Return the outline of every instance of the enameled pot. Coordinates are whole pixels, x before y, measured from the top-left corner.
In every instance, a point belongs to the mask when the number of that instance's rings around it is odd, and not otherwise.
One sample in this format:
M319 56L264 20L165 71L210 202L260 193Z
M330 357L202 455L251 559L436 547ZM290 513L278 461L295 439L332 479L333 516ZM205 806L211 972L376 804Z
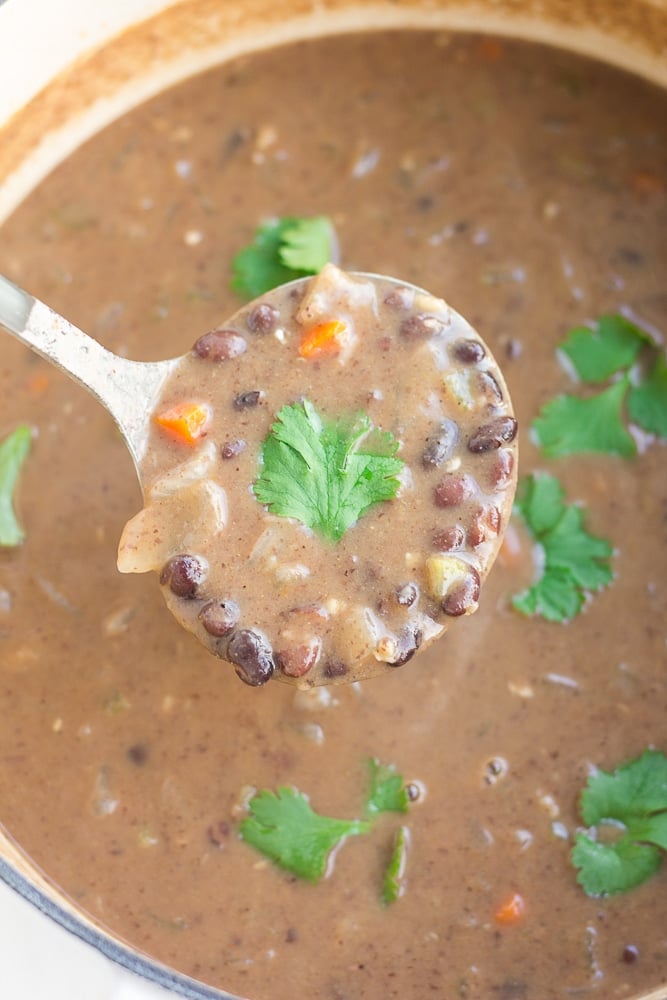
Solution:
M544 41L603 59L667 86L667 0L431 0L232 0L116 0L112 4L79 0L0 0L0 223L39 181L85 138L116 117L169 84L231 56L283 40L342 30L400 26L478 29ZM88 921L71 902L60 895L0 828L0 930L4 944L0 976L2 995L19 1000L149 1000L176 994L194 998L223 998L225 994L204 988L147 960ZM667 1000L664 987L636 1000Z

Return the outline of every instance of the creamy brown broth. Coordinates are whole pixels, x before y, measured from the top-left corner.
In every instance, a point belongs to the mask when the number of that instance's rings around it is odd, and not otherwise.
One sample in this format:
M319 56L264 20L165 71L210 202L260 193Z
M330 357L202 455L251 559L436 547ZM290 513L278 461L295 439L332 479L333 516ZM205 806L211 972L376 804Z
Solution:
M533 573L528 542L499 562L483 591L479 612L407 668L357 687L303 693L278 684L250 691L167 616L155 581L117 575L114 554L123 523L141 506L129 456L106 414L63 379L8 339L2 344L0 434L26 419L38 432L21 484L19 508L28 538L21 549L2 551L0 790L3 823L48 875L95 918L161 961L254 1000L380 998L629 996L667 981L666 868L637 890L608 900L590 900L577 885L566 838L578 827L577 797L592 763L610 769L651 745L665 749L665 450L654 442L633 461L597 456L545 462L526 432L540 405L571 386L554 353L568 327L622 308L656 331L665 330L667 111L663 95L629 77L568 55L518 43L402 33L314 41L244 59L180 86L119 121L52 174L2 230L0 267L116 350L151 359L176 355L239 306L228 287L231 258L265 215L328 214L338 229L344 267L399 275L443 295L476 326L504 365L522 431L522 475L539 468L558 474L569 499L585 502L590 531L613 541L615 581L566 627L522 618L508 606ZM425 790L406 819L412 835L405 896L387 909L378 903L378 884L397 817L382 817L372 836L352 838L338 854L330 879L310 886L279 872L236 837L246 789L295 784L325 815L361 815L369 755L391 763ZM493 912L515 890L526 898L526 918L514 927L497 926Z

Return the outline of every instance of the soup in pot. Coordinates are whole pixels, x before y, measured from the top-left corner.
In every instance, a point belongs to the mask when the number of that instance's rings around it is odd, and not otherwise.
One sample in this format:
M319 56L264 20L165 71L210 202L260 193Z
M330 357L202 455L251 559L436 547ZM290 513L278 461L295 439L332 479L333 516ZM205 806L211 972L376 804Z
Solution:
M467 316L502 365L521 430L518 504L497 563L481 593L478 610L411 663L360 684L297 690L287 685L246 686L167 615L155 577L118 575L116 553L123 526L142 504L129 455L109 416L73 384L7 337L1 349L0 438L27 423L33 438L13 499L25 539L0 551L0 817L7 831L56 885L96 921L143 952L192 977L253 1000L291 1000L295 992L319 999L628 997L667 981L667 883L659 829L665 814L666 633L664 391L667 102L659 89L603 65L536 45L473 35L398 31L308 40L237 59L170 89L117 121L52 172L0 230L0 269L117 352L149 360L179 355L243 304L231 282L235 259L270 219L328 217L346 270L381 272L427 288ZM444 551L456 554L456 523Z

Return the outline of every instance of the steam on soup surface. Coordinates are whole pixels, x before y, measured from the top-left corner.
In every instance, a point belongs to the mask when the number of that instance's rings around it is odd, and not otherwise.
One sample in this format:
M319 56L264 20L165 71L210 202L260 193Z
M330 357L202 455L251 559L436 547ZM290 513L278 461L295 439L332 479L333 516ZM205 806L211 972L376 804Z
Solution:
M568 623L518 613L511 601L539 576L530 532L520 518L481 597L479 611L414 662L362 686L299 692L283 685L249 689L170 620L154 579L118 576L114 563L122 525L142 505L129 457L110 420L91 400L16 344L2 341L0 432L4 438L22 420L35 427L34 445L22 473L17 504L27 540L2 552L0 791L3 824L51 878L93 917L149 954L199 979L256 1000L360 998L629 996L667 980L667 899L664 866L637 888L605 898L589 897L578 882L569 854L581 819L578 798L593 767L609 770L665 744L665 446L642 432L635 457L593 453L547 458L528 431L541 408L563 392L585 398L619 383L607 375L593 388L572 382L555 353L571 328L621 311L658 339L665 328L667 110L663 94L625 75L553 50L489 38L395 32L309 41L238 60L185 83L124 117L60 166L2 228L0 267L115 350L143 359L177 355L239 307L229 283L233 258L267 217L326 215L337 229L343 267L397 275L441 294L479 330L503 366L521 429L521 478L540 472L558 478L564 508L579 502L574 560L597 537L590 588L606 583L573 617L582 588L565 587ZM302 817L282 838L299 841L306 804L323 816L357 821L323 878L312 882L279 868L252 847L251 813L284 786L283 807ZM407 813L369 812L368 788L392 764L405 781ZM405 871L381 901L387 866L407 846Z

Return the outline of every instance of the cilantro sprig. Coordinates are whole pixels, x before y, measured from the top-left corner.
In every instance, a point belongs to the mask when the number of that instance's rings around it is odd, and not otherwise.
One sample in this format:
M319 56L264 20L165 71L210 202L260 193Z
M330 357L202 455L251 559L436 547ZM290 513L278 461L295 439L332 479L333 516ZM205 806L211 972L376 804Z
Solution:
M546 403L532 425L535 437L545 456L556 457L587 452L613 454L628 458L636 455L638 445L626 427L625 414L642 429L662 438L667 438L667 366L662 352L647 333L621 315L601 316L593 328L579 327L572 330L558 349L576 378L586 385L600 385L615 378L607 387L588 395L563 394ZM640 363L645 354L645 365Z
M599 771L590 777L581 797L581 815L590 832L578 832L572 852L572 861L578 871L577 879L589 896L610 895L629 890L643 883L658 870L667 847L667 758L661 751L647 750L641 756L610 773Z
M350 527L375 504L393 499L399 488L399 475L404 463L396 457L398 443L391 434L378 431L364 413L351 422L336 423L323 420L308 399L295 404L282 407L272 428L262 447L262 470L254 485L255 496L274 514L297 519L329 541L337 542Z
M369 821L336 819L319 815L313 810L304 794L292 787L281 787L275 793L267 790L261 791L249 802L250 816L242 821L240 828L241 837L272 860L279 866L308 881L318 881L326 874L331 851L348 837L367 832L370 828Z
M261 295L279 285L298 278L318 273L334 255L335 234L331 222L324 216L302 218L287 216L266 222L258 227L251 244L239 251L233 259L233 271L232 288L245 298L251 299Z
M268 790L259 791L249 802L249 815L241 822L239 830L242 839L269 858L278 866L307 881L316 882L329 873L333 853L348 837L369 833L379 813L407 811L409 801L404 780L392 765L383 765L374 758L369 761L370 783L365 808L368 819L338 819L319 814L313 810L307 796L296 788L285 786L275 792ZM399 847L395 844L383 887L383 900L389 890L387 880L391 882L403 877L405 859L393 858ZM404 853L407 848L407 843L399 849Z
M29 452L33 433L27 425L20 425L0 443L0 547L11 547L19 545L24 540L24 532L17 519L14 507L14 493L21 469Z
M384 875L382 889L382 900L385 905L395 902L403 893L405 889L405 872L410 841L410 834L407 826L399 826L393 841L391 854Z
M585 514L581 506L564 504L564 492L557 478L546 474L537 475L533 474L522 480L517 491L516 510L543 551L543 563L541 576L531 587L513 597L512 602L515 609L526 615L540 615L549 621L564 622L573 618L581 611L588 593L598 591L611 582L613 576L610 560L613 551L609 542L588 533L584 526Z

